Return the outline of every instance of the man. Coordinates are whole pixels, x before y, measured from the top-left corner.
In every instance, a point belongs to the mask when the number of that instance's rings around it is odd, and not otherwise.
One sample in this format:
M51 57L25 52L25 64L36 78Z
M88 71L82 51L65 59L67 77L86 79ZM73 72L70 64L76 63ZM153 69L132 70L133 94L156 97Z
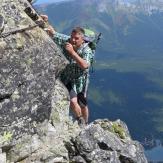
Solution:
M70 95L70 106L73 111L75 115L79 125L84 125L88 123L88 119L89 113L88 109L86 96L88 81L88 74L92 52L92 51L84 40L84 31L82 28L78 27L74 28L71 33L71 36L64 35L56 32L53 28L49 27L48 32L52 37L54 41L61 49L66 58L68 59L69 63L65 69L63 71L60 76L61 80L65 85L69 91Z

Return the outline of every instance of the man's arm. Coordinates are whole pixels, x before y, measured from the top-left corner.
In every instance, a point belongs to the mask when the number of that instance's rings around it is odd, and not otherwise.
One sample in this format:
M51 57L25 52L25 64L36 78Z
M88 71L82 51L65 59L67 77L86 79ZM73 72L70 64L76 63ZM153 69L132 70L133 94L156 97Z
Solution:
M77 63L82 69L86 69L90 66L89 65L86 60L81 57L77 54L78 53L74 51L76 50L74 50L72 45L69 43L68 42L65 46L66 50L68 51L70 55Z
M82 69L86 69L90 66L89 65L86 60L81 57L77 54L73 48L73 47L70 43L66 43L65 48L69 53L72 58L73 58ZM52 26L49 26L47 29L48 34L54 39L54 36L56 32ZM46 15L41 15L41 17L42 17L44 21L48 21L48 16Z
M73 48L73 47L70 43L66 43L65 48L69 53L70 55L77 63L83 70L88 68L89 66L89 65L86 60L81 57L77 54ZM55 31L52 27L49 27L48 29L48 33L54 40L54 36L56 32Z

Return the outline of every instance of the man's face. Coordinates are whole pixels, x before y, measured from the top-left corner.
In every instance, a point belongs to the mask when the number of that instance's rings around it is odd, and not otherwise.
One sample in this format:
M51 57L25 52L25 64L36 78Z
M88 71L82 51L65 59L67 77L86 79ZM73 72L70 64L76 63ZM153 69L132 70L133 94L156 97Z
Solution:
M73 33L72 31L71 35L70 42L73 46L74 49L79 48L82 44L84 42L83 37L83 35L79 33Z

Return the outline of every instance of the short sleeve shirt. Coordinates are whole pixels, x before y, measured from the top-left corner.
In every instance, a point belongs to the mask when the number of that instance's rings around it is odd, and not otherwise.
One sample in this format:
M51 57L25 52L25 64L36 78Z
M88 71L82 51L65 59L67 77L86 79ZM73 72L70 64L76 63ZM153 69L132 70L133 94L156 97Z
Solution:
M69 63L66 67L62 72L60 76L61 80L65 85L69 83L71 83L72 89L77 93L82 92L85 84L88 77L88 69L82 70L84 69L81 69L74 59L70 57L70 56L66 50L65 47L66 42L68 42L70 38L70 36L69 36L55 32L54 36L53 37L54 42L59 46L65 57L66 57L69 62ZM77 54L82 58L90 65L92 54L93 56L92 51L86 43L83 43L80 48L77 49Z

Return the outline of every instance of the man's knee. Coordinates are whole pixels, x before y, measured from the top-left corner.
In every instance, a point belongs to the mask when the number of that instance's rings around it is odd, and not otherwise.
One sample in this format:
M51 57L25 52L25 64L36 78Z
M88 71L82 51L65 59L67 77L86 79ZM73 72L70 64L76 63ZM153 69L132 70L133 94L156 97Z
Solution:
M75 97L71 99L70 100L70 104L74 106L77 105L78 102L76 97Z

